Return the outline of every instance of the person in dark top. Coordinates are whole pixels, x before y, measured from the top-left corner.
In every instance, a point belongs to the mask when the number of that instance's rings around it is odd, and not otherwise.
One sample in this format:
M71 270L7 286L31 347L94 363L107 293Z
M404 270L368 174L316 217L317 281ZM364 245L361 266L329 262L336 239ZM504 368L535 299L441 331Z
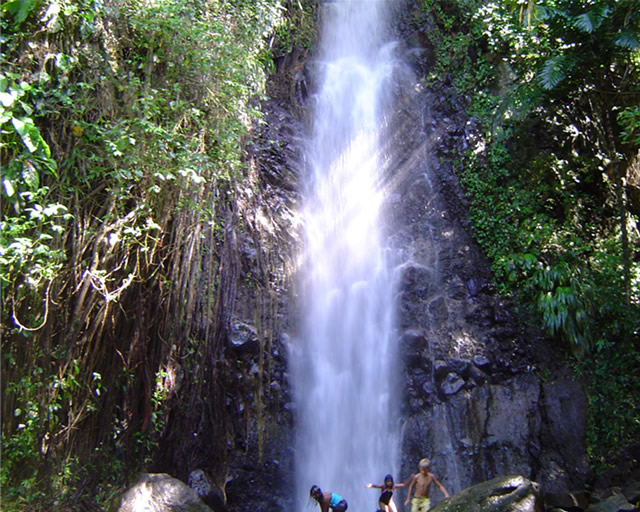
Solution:
M366 484L366 488L377 488L381 489L378 506L380 511L385 512L397 512L396 506L393 500L393 489L405 487L405 483L395 484L392 475L388 474L387 473L382 484L371 484L373 483Z
M313 485L310 490L310 496L317 501L320 506L322 512L328 512L330 508L334 512L345 512L348 507L346 500L341 496L335 493L324 492L317 485Z

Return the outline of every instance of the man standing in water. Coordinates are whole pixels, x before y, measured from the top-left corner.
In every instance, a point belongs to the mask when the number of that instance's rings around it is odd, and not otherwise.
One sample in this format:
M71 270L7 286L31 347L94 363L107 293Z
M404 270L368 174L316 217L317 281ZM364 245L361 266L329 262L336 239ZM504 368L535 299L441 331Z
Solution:
M415 485L415 493L412 501L411 512L425 512L429 510L430 506L429 494L432 483L439 487L446 497L450 496L446 488L440 482L430 470L430 460L426 458L422 458L419 463L420 472L412 476L407 482L410 482L407 497L404 505L408 505L411 498L411 494Z

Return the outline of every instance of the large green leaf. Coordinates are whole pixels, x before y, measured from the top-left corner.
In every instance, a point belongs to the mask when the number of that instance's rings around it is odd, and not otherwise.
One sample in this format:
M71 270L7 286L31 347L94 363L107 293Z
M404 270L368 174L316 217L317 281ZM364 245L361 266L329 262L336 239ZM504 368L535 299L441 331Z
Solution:
M638 31L633 29L628 29L621 32L615 37L614 41L616 45L634 50L640 50L640 36Z
M587 33L592 33L601 26L605 18L609 15L611 11L608 6L599 6L578 16L573 19L574 25L580 30Z
M560 55L546 60L538 74L538 80L543 89L550 90L554 88L567 77L572 69L575 65L576 61L573 56L565 55Z
M16 131L22 140L24 144L31 154L32 153L36 152L38 148L38 140L42 137L30 118L19 119L17 118L12 118L12 123Z
M32 10L33 11L37 6L40 0L10 0L3 3L0 7L0 11L13 15L15 24L17 26L21 25L26 19Z

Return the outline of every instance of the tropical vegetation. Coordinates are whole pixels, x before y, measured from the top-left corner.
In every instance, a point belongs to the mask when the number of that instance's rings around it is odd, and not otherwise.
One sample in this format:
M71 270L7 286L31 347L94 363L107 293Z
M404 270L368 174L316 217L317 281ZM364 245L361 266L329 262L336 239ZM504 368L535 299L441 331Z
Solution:
M260 115L258 107L275 52L299 43L291 33L291 25L312 26L309 3L272 0L12 0L2 1L0 94L1 164L0 276L2 291L2 459L1 477L3 509L53 510L78 504L85 495L93 503L107 507L133 470L148 462L168 422L166 412L175 400L176 368L190 376L185 396L205 396L222 415L220 385L198 359L220 359L223 304L230 299L229 278L220 268L234 264L226 229L242 222L235 202L240 184L247 172L246 142ZM211 451L225 459L225 426L197 420L200 413L174 421L204 426L199 439L217 439ZM175 451L189 452L194 446L175 445Z
M588 382L590 406L589 449L594 468L605 469L618 449L640 438L640 381L633 377L640 372L640 240L638 221L640 211L640 10L637 0L515 0L511 1L425 0L421 2L422 23L428 23L434 33L436 63L426 81L435 88L451 82L456 93L469 98L468 110L481 129L475 145L459 158L458 173L469 201L475 237L491 260L497 286L504 294L513 296L558 343L558 351L573 359L577 374Z
M155 449L166 430L196 425L194 435L159 456L197 453L202 438L212 439L221 464L226 456L225 404L220 375L199 361L221 359L225 306L233 300L231 279L237 268L230 232L244 226L238 198L251 165L245 148L260 118L259 101L275 57L312 42L314 16L312 0L8 0L1 2L0 141L1 178L0 283L2 290L2 465L0 473L3 510L56 510L87 497L106 509L131 475L159 455ZM497 286L538 319L590 386L589 448L593 465L603 467L618 449L640 438L640 244L637 221L640 213L640 13L637 0L509 0L416 0L422 10L415 23L428 24L436 58L424 83L469 98L468 111L478 122L481 137L457 163L457 172L468 196L475 237L491 260ZM182 413L166 414L176 404L175 385L185 373L183 397L206 397L206 407L196 402ZM216 423L204 420L208 410L221 415Z

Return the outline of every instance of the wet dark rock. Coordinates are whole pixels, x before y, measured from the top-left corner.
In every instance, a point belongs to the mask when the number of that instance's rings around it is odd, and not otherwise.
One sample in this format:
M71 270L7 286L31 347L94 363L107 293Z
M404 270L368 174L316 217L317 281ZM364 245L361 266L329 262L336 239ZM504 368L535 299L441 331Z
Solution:
M562 458L562 464L567 472L567 480L560 482L556 481L548 483L549 491L557 491L558 487L563 488L575 489L583 487L587 479L589 469L586 454L586 436L587 398L585 393L580 384L567 377L560 377L542 385L544 416L547 420L542 431L542 442L545 447L555 450Z
M468 375L470 365L469 361L455 358L446 358L446 362L447 366L457 373L464 377Z
M426 381L422 386L422 391L428 396L435 396L437 393L437 389L435 384L431 381Z
M400 355L407 368L419 370L424 367L425 362L422 356L422 352L426 345L426 340L424 336L421 332L414 330L409 330L405 332L400 340Z
M617 512L638 510L634 504L629 503L623 494L615 494L603 501L590 506L586 510L586 512Z
M559 493L545 492L545 505L547 509L553 509L574 512L572 511L579 512L585 510L590 505L589 496L585 491L581 491L577 492L563 492Z
M434 363L434 377L437 382L442 381L450 372L451 368L446 361L440 360L436 360Z
M431 271L427 268L423 266L414 264L407 264L403 269L400 281L399 288L403 293L405 298L412 301L424 299L429 296L429 292L432 282L431 275Z
M236 323L231 326L229 334L229 344L240 354L254 353L258 351L259 347L259 340L257 334L253 328L247 324L241 323Z
M456 276L447 284L448 294L452 299L457 300L464 300L468 295L467 288L460 278Z
M442 392L446 395L452 395L456 393L465 386L465 381L457 373L449 373L444 381L441 385Z
M491 364L489 360L486 356L482 355L477 355L473 357L473 362L476 367L480 369L487 369L490 365Z
M476 365L471 365L469 368L468 375L469 379L476 385L480 385L484 383L488 380L488 376L480 369Z
M631 483L624 488L623 493L629 502L633 503L640 504L640 482L636 481Z
M416 411L422 409L424 402L423 400L416 398L414 398L410 400L409 405L410 403L410 408L412 411Z
M197 469L192 471L191 471L188 477L188 484L191 489L193 489L203 502L211 508L215 512L226 512L227 510L225 503L226 499L223 490L213 482L207 472L201 469Z

